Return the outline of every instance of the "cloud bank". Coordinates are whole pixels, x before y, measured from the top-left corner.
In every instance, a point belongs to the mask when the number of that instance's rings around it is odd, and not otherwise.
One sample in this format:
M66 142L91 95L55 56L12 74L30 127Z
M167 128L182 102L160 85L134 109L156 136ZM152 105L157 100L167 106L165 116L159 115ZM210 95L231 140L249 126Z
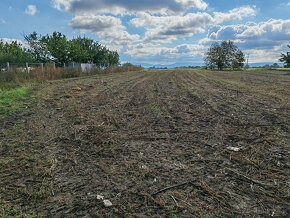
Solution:
M53 6L60 10L65 10L71 12L75 14L100 13L109 13L117 15L120 14L142 12L161 13L161 14L166 12L176 13L185 12L189 9L193 8L197 8L203 10L207 8L208 4L201 0L147 0L93 0L53 0Z
M245 21L255 17L259 12L255 5L246 5L222 12L209 10L209 4L204 0L120 0L52 0L53 7L61 11L68 12L74 15L70 23L71 27L84 33L89 32L96 34L101 40L101 42L114 49L137 60L146 59L151 62L158 57L158 59L170 62L182 60L190 58L193 60L202 60L202 55L212 42L224 40L234 40L242 49L262 57L262 51L272 49L272 51L277 51L283 47L289 40L290 20L285 20L271 19L267 21L258 23ZM191 44L183 42L192 41L193 36L201 38Z

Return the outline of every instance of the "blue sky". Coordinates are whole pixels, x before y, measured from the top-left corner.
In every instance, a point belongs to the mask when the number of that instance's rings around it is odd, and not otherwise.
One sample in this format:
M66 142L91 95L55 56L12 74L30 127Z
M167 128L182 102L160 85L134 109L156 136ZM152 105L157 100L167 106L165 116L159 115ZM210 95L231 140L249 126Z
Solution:
M41 34L50 34L54 31L59 31L71 38L81 35L85 35L98 41L110 48L119 52L122 62L127 61L140 64L161 64L168 65L172 64L191 65L203 63L203 54L212 42L224 40L233 40L245 53L250 55L250 63L267 62L277 62L281 52L287 51L287 44L290 44L290 0L284 0L160 0L40 0L1 0L0 7L0 38L7 41L14 39L23 40L23 35L36 31Z

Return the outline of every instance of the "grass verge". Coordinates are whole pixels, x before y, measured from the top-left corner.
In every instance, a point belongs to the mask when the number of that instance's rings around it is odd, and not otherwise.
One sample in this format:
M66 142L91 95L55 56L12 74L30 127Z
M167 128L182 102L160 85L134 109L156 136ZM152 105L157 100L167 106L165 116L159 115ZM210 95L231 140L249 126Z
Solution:
M27 104L23 101L28 99L26 98L29 98L31 87L32 89L32 85L26 85L24 86L8 90L6 89L0 89L0 119L10 115L17 112Z

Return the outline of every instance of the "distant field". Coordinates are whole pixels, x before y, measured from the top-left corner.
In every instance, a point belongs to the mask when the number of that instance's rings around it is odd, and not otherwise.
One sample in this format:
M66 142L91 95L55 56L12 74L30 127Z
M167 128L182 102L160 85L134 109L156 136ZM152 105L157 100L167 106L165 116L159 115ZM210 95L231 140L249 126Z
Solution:
M289 149L289 118L290 74L282 71L242 71L158 70L145 70L141 72L114 73L71 79L51 81L44 84L9 92L4 90L0 94L0 217L14 216L27 217L45 216L54 217L90 216L111 217L265 217L273 216L280 217L289 215L289 184L290 178ZM97 200L97 195L102 195L113 203L113 207L105 208L101 200Z
M278 70L281 70L290 71L290 68L278 68Z

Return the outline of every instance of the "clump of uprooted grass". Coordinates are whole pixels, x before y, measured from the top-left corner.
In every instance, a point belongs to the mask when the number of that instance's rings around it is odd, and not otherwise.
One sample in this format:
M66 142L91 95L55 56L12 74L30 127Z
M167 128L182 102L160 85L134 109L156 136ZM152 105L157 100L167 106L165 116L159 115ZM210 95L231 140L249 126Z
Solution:
M12 69L8 72L0 72L0 89L7 89L14 88L22 84L27 83L40 82L48 80L55 80L59 79L79 77L83 76L94 75L104 73L116 73L121 72L140 71L144 69L140 66L121 66L123 67L116 66L103 69L100 68L92 70L86 73L82 72L80 68L55 68L51 66L49 66L42 68L34 68L27 72L26 70Z

